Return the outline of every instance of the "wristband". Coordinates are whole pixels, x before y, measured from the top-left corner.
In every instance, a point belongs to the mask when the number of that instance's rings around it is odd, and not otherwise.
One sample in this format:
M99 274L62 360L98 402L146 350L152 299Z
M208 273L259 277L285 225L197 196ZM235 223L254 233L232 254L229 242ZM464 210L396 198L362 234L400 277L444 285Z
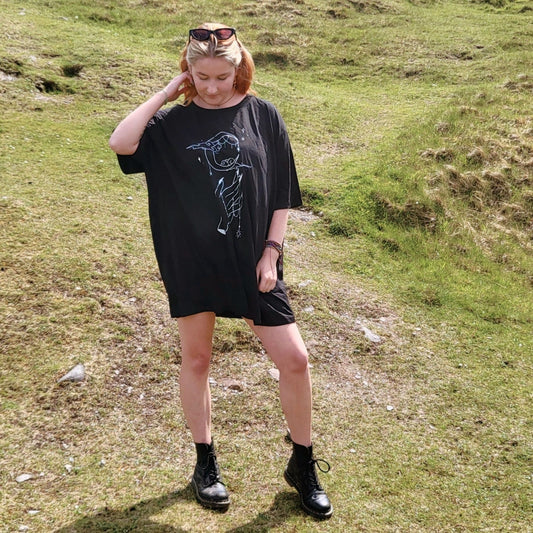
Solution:
M271 247L275 249L279 254L279 258L281 259L283 255L283 246L279 243L275 241L271 240L267 240L266 242L265 240L264 248Z

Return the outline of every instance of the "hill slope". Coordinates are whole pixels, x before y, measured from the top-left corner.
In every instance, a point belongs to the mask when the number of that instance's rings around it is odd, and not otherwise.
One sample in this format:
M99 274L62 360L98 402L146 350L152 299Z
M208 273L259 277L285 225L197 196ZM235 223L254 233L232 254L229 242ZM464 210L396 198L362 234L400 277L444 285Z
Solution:
M531 509L531 478L532 228L531 1L513 1L301 0L272 2L125 0L0 2L2 12L0 62L1 141L0 248L0 429L1 531L130 531L528 531ZM217 515L198 508L187 485L194 454L178 403L179 341L158 274L150 239L143 177L123 177L106 142L120 118L172 78L188 28L206 19L222 19L235 26L257 61L256 90L281 110L291 133L306 205L292 214L287 239L287 283L312 360L315 391L315 450L334 466L323 480L337 511L332 520L319 525L305 516L281 476L289 452L270 362L250 332L238 321L218 321L213 366L214 425L222 466L235 503L227 515ZM85 363L88 379L81 384L57 385L56 380L79 361ZM15 478L25 472L34 477L20 484Z

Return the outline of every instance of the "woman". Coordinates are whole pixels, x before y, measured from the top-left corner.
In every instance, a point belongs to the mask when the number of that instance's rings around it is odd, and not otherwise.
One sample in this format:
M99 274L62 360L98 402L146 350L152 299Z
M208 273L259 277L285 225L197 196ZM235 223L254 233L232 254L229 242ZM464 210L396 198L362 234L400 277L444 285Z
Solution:
M181 59L181 73L124 119L113 132L108 144L118 155L120 166L125 173L145 172L147 178L150 220L157 260L168 295L171 315L177 318L182 348L180 395L185 416L196 446L198 459L191 482L198 500L205 507L226 510L230 502L228 492L220 476L211 433L211 399L208 379L215 317L243 318L259 338L280 372L279 382L281 402L293 443L293 452L284 475L288 483L298 490L304 510L317 518L329 518L332 513L331 503L318 482L311 443L311 386L307 352L295 322L282 279L282 255L289 208L302 205L291 148L284 123L272 104L257 98L250 89L254 70L252 57L238 39L235 30L219 24L205 24L191 31ZM185 103L163 110L159 108L183 94Z

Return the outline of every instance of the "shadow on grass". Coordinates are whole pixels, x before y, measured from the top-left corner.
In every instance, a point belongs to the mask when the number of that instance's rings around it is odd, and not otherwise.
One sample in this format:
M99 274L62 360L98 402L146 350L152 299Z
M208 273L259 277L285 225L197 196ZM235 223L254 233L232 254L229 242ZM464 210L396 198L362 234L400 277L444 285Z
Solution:
M156 522L151 520L150 517L180 501L187 500L194 500L194 496L191 488L188 486L178 491L163 495L157 498L145 500L121 510L103 508L92 515L83 517L68 525L54 531L54 533L92 533L99 532L118 533L133 532L168 533L181 533L186 531L182 528Z
M54 533L93 533L100 532L115 533L138 532L161 533L183 533L187 530L167 524L163 524L153 521L150 517L181 501L196 501L192 490L189 485L179 491L165 494L157 498L145 500L123 509L112 509L104 508L89 516L82 517L72 523L54 531ZM277 494L270 508L266 511L258 513L256 517L249 522L226 531L226 533L265 533L276 527L281 525L293 515L305 515L300 507L298 499L294 492L284 491Z
M290 491L282 491L277 494L271 507L267 511L261 512L251 521L246 524L227 530L226 533L265 533L271 531L271 529L281 525L294 515L306 516L300 506L299 500L296 494Z

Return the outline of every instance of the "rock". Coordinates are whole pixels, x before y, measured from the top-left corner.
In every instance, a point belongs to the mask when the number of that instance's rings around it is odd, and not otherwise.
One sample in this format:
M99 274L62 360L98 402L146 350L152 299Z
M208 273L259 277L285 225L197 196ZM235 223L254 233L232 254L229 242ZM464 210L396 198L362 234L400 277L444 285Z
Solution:
M387 405L387 408L386 406L387 411L393 411L394 409L395 408L391 405Z
M242 383L241 383L234 379L230 378L225 378L227 379L220 380L219 384L225 389L231 390L239 392L242 392L244 388L243 387Z
M271 377L277 381L279 381L280 376L280 372L279 371L277 368L271 368L273 369L269 369L268 372Z
M25 482L34 478L35 477L31 474L24 473L26 474L22 474L16 477L16 481L17 483L21 483Z
M85 368L83 364L78 364L73 367L70 371L59 379L58 382L59 383L67 381L76 382L82 382L85 378Z
M372 332L371 330L364 326L361 326L361 330L364 334L364 335L368 340L372 342L377 343L381 342L381 337L378 335Z

